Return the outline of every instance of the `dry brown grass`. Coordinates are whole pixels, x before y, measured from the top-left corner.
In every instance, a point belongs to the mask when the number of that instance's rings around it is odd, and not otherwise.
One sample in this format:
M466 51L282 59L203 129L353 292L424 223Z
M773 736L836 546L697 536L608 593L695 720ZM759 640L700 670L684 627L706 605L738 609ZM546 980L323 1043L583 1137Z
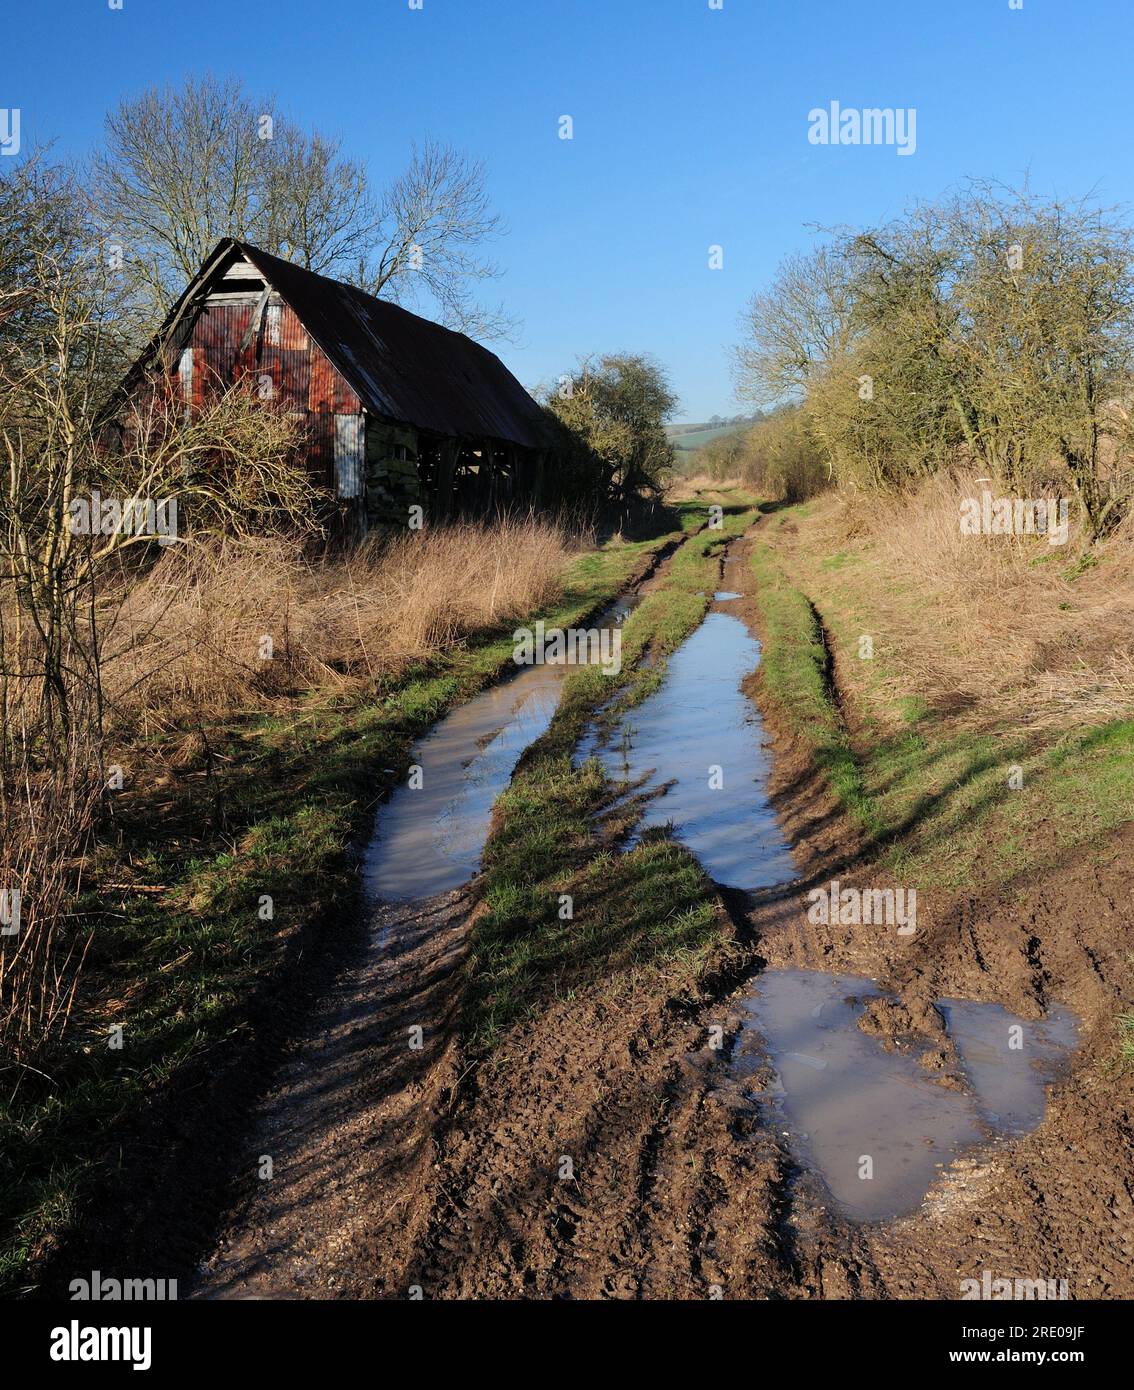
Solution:
M0 940L0 1035L4 1056L18 1063L61 1034L69 1017L83 960L90 942L90 933L72 909L81 880L82 857L75 852L88 840L95 818L100 791L97 775L77 776L76 751L72 755L28 781L21 794L0 799L0 893L6 894L6 937ZM83 771L91 772L89 756L83 756ZM12 914L13 894L19 894L18 910Z
M305 559L298 546L281 540L227 541L186 553L170 551L130 592L105 637L107 694L116 713L155 729L174 723L185 710L216 716L302 688L340 686L365 678L395 674L409 664L550 605L560 593L573 544L563 527L530 517L484 526L466 524L366 543L337 558L316 563Z
M706 474L700 473L695 475L676 475L672 480L666 492L667 500L676 502L690 500L702 493L722 487L739 486L739 481L714 479Z
M532 517L500 521L486 527L467 524L365 544L317 563L305 558L301 541L229 539L166 552L149 571L120 571L117 582L106 582L98 612L101 688L86 677L91 669L89 631L76 630L65 652L70 724L53 744L38 719L39 706L35 642L25 626L19 641L10 587L0 595L0 653L22 654L24 678L0 682L0 894L20 893L19 929L0 935L0 1039L7 1054L18 1061L32 1056L63 1032L90 937L73 911L86 851L95 827L108 764L98 732L105 727L119 760L141 752L137 736L176 732L174 751L156 755L176 764L197 761L204 723L270 705L286 708L289 698L314 689L321 693L396 675L408 665L551 606L560 595L574 544L565 528Z
M885 665L896 672L892 694L918 692L934 707L955 712L970 710L973 718L1004 717L1027 726L1094 724L1134 714L1134 521L1095 547L1086 546L1073 521L1069 543L1053 547L1043 537L969 536L959 530L959 499L979 496L984 485L972 478L937 475L910 497L832 497L821 503L815 529L808 528L807 545L826 555L853 548L863 561L848 572L848 580L868 602L872 626L890 655Z

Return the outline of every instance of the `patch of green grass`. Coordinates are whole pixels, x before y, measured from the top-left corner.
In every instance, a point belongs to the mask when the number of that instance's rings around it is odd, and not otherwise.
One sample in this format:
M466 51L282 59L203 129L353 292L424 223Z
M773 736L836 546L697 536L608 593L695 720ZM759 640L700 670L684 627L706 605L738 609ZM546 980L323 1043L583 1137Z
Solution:
M764 543L754 548L752 566L757 586L756 595L765 633L760 666L763 687L825 775L837 799L871 838L881 838L885 829L876 804L868 794L851 742L842 722L829 679L829 661L819 616L805 595L788 581L771 548Z
M649 966L682 964L694 977L723 927L713 892L695 858L663 830L651 830L626 854L596 852L587 832L586 810L596 810L603 800L556 807L556 824L566 837L556 840L543 824L544 797L537 808L521 808L510 797L501 808L507 828L500 846L488 865L487 910L474 929L464 1010L465 1031L474 1051L489 1052L503 1034L550 999L563 997L592 981ZM538 856L539 868L527 861L527 854Z
M1063 577L1069 582L1073 582L1096 567L1100 564L1099 556L1090 550L1082 554L1069 566L1062 571Z
M715 506L721 510L726 518L743 515L749 517L759 501L755 496L736 484L724 483L712 486L690 498L668 503L669 507L680 518L682 529L687 535L707 525L710 519L710 509Z
M922 696L905 696L898 698L897 704L904 720L911 725L915 725L928 718L930 714L928 703Z
M1134 1069L1134 1012L1128 1012L1118 1016L1116 1020L1119 1032L1118 1055L1118 1066L1124 1071Z
M835 571L842 569L853 562L854 557L849 551L840 551L824 557L821 562L821 566L824 570Z

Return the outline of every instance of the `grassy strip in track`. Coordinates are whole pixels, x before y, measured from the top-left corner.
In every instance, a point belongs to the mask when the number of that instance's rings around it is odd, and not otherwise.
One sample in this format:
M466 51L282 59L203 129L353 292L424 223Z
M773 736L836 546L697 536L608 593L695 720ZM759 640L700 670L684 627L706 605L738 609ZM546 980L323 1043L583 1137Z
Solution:
M663 583L646 597L623 625L622 672L613 678L590 666L569 673L550 729L528 751L497 804L494 828L484 855L483 908L472 929L463 1019L465 1042L475 1055L489 1054L508 1031L547 1002L599 981L611 982L644 969L673 971L675 989L696 979L728 934L727 920L697 860L663 830L650 830L632 850L620 854L615 842L634 820L633 805L610 811L618 791L595 758L576 769L573 755L588 722L616 696L619 710L646 698L663 679L666 659L700 623L717 589L721 548L755 521L756 511L745 503L726 513L721 529L692 536L673 557ZM642 665L648 650L653 664Z

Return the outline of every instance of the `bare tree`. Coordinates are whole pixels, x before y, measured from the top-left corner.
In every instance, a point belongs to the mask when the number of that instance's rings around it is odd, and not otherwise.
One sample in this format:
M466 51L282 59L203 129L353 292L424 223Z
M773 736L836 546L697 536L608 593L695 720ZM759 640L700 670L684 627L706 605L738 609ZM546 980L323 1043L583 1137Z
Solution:
M400 302L417 303L424 294L437 302L447 323L482 339L509 337L516 326L500 307L490 308L474 301L473 287L500 274L496 265L480 256L480 247L502 232L501 219L492 211L485 184L485 165L448 145L431 141L413 149L409 165L383 192L381 202L381 249L373 267L361 266L358 283L375 294L384 293Z
M800 397L811 381L850 340L854 299L851 287L852 266L842 246L824 246L809 253L790 256L780 266L770 290L752 296L741 318L744 338L735 351L734 370L738 397L769 406Z
M45 261L66 270L75 289L82 283L87 300L99 303L97 338L88 333L70 356L71 366L90 368L96 361L106 383L125 368L127 347L123 318L127 300L121 278L111 273L111 264L89 213L86 195L74 169L51 160L47 150L37 150L18 160L0 160L0 355L10 368L16 359L54 351L52 340L57 324L46 297L34 291Z
M515 327L502 310L477 303L474 287L500 273L482 253L484 245L503 231L499 217L490 208L483 163L435 140L414 148L407 168L384 188L375 188L364 164L346 157L339 139L300 126L274 111L274 101L249 98L238 81L207 76L176 87L151 88L108 114L106 150L93 161L91 192L108 241L121 242L152 322L162 316L217 242L226 235L246 240L317 272L331 275L404 303L433 307L446 324L483 338L506 336Z
M100 283L108 279L113 305L114 273L96 251L70 255L70 242L55 235L50 202L42 215L18 202L31 240L0 298L0 893L19 893L25 909L17 934L0 939L0 1036L6 1049L33 1051L65 1024L86 939L67 927L82 848L94 826L104 788L105 645L137 564L147 552L214 532L262 531L266 523L309 525L314 491L295 449L295 421L237 389L209 401L189 419L160 376L137 401L119 450L108 448L102 421L107 344L114 353L116 328ZM180 510L190 513L191 528L179 525Z
M105 151L93 159L92 198L102 217L108 241L122 243L127 261L156 318L164 312L216 243L224 235L248 235L258 229L258 195L268 163L266 143L257 139L256 113L236 82L207 79L177 88L150 88L137 98L125 100L107 116Z
M366 262L379 229L372 203L365 168L343 156L341 142L314 131L307 134L289 122L277 123L263 177L258 236L263 247L283 255L318 273L347 272L353 265Z

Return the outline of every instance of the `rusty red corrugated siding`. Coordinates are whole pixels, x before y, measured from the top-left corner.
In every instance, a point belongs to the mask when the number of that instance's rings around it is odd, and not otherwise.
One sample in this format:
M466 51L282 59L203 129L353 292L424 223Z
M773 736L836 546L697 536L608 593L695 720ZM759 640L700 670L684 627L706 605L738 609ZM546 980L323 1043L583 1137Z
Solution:
M311 472L324 486L333 487L334 483L335 414L329 411L308 414L309 441L310 441L308 456Z
M283 350L307 351L310 345L308 334L292 308L284 303L281 307L279 326L279 345Z
M343 377L317 346L312 345L310 352L310 384L307 404L309 409L315 412L329 411L336 414L358 414L362 408L359 398Z
M311 471L323 485L332 486L334 481L335 414L357 415L362 409L358 395L310 337L290 305L280 304L270 343L267 322L262 333L255 331L242 351L241 343L251 323L254 305L249 303L205 305L195 322L187 345L193 349L193 406L200 409L209 394L247 378L255 385L263 374L272 380L273 397L286 407L308 412L309 460Z
M208 397L226 389L237 377L237 360L240 343L250 321L253 306L247 304L206 305L196 319L187 345L193 350L192 401L194 408L200 408Z

